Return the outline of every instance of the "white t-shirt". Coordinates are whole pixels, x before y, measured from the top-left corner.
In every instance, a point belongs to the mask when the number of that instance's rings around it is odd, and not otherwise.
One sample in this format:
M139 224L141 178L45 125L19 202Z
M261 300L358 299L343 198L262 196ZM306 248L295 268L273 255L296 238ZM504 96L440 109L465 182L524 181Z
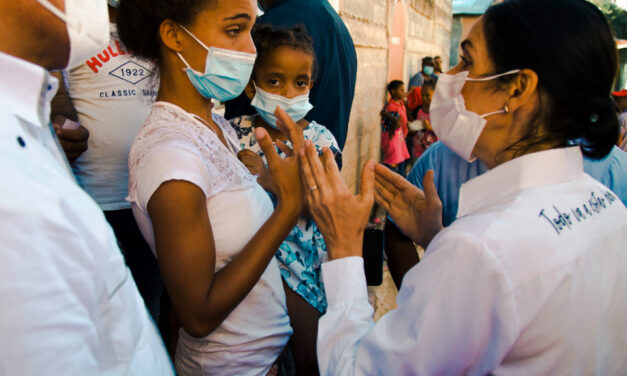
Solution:
M397 300L398 307L374 323L368 299L361 257L343 258L322 265L329 310L319 321L318 354L321 374L326 375L590 375L624 375L627 365L627 258L625 243L627 228L627 210L619 198L607 188L584 173L581 151L576 147L536 152L511 160L462 185L457 220L437 235L426 250L424 259L405 274Z
M133 57L121 44L117 35L116 24L110 23L111 36L109 46L104 50L87 60L86 63L70 71L66 76L69 96L78 114L78 121L89 130L88 148L72 165L74 173L79 183L104 210L117 210L131 207L125 199L128 193L128 156L132 142L148 113L156 95L156 86L155 72L151 64Z
M162 183L171 180L185 180L197 185L205 194L216 250L216 272L225 266L248 242L273 212L273 206L268 196L236 156L237 140L233 130L225 119L214 114L213 121L221 127L232 148L228 150L209 128L179 107L165 102L156 102L132 147L129 159L130 176L129 197L139 227L154 253L155 246L153 229L146 207L150 198ZM285 296L276 259L272 258L261 278L246 297L212 333L203 338L193 338L182 329L176 354L176 366L178 374L247 375L265 375L282 350L292 333L285 303Z

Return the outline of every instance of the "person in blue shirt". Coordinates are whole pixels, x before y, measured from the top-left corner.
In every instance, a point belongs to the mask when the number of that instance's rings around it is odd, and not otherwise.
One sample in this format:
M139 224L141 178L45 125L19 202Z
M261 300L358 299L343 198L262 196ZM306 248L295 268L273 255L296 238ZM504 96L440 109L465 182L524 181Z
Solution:
M341 150L345 144L348 127L348 123L354 95L357 69L357 59L354 44L349 32L339 15L326 0L262 0L258 3L265 13L257 19L257 24L268 24L289 27L302 23L313 40L317 64L317 78L310 93L310 101L314 109L305 118L308 122L313 120L326 126L335 137ZM250 101L244 94L239 97L226 103L225 118L230 119L238 116L255 114L255 110L249 105Z
M444 227L448 226L456 219L458 207L460 189L463 183L488 171L487 167L478 160L469 163L451 150L442 142L438 141L430 146L415 164L407 177L408 181L424 191L423 178L428 170L434 170L434 183L437 194L442 204L442 223ZM627 207L627 154L615 145L606 157L597 160L590 158L584 157L584 171L592 177L612 190ZM413 242L408 238L388 219L385 226L385 248L388 258L394 259L388 263L393 278L397 287L400 287L402 276L406 270L419 261Z
M423 83L427 80L431 80L435 84L437 81L438 77L435 73L435 63L433 58L429 56L422 58L422 67L421 71L416 73L415 75L410 78L409 84L408 91L412 91L415 87L422 87Z

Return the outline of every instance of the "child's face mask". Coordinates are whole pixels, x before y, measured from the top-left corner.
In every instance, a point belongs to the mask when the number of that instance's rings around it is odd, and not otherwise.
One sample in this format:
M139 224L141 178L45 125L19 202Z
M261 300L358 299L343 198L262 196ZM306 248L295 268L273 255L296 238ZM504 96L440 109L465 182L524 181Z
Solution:
M309 93L289 99L279 95L269 93L261 89L255 84L256 93L252 100L251 104L266 123L276 129L278 129L277 124L277 119L274 112L279 105L284 110L285 110L295 123L302 120L313 107L309 101Z

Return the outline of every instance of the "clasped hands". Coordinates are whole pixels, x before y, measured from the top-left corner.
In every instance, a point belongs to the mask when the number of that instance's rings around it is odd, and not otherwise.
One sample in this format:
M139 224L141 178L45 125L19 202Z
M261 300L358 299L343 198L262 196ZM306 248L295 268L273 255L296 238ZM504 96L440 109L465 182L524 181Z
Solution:
M332 152L328 148L324 148L320 156L311 142L304 140L302 129L280 107L275 112L278 127L287 135L293 146L293 150L279 141L276 145L287 155L284 159L279 156L269 135L262 127L255 130L257 139L267 161L266 183L279 199L279 206L282 200L296 206L299 213L305 205L324 237L330 259L362 255L363 235L375 199L387 212L401 231L418 244L426 248L430 241L442 228L442 205L438 197L433 181L433 171L429 171L425 176L423 183L425 193L400 176L382 165L375 165L372 160L367 161L362 170L358 194L353 194L342 177Z

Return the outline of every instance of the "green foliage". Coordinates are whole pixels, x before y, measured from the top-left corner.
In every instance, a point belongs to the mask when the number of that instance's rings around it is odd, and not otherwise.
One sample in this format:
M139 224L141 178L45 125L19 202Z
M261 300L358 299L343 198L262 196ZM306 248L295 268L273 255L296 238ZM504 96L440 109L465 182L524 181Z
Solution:
M616 38L621 39L627 39L627 11L621 8L608 0L589 0L593 3L599 7L608 20L608 22L614 31Z

